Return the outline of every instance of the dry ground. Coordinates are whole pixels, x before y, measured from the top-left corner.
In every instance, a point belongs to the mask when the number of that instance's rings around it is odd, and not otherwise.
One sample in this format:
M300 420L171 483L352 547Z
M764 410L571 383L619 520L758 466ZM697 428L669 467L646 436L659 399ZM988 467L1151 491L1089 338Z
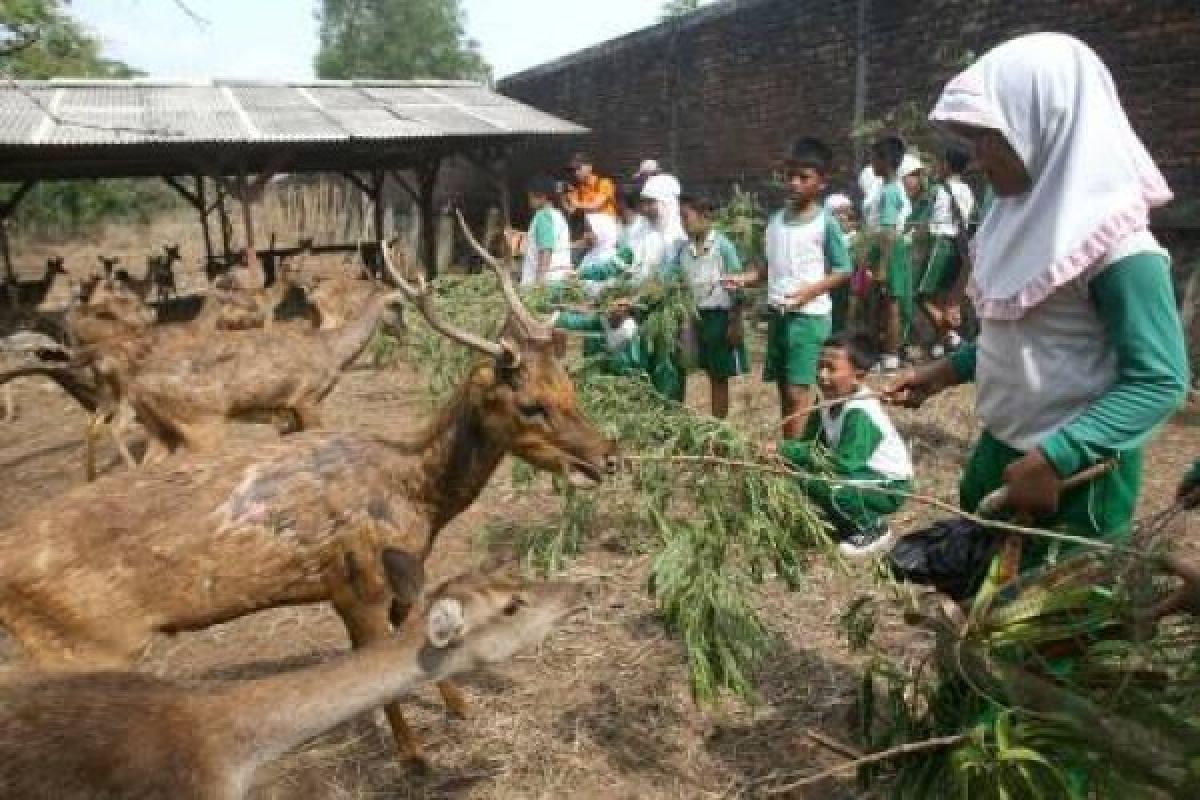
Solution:
M689 697L680 648L662 629L643 588L648 559L623 552L619 530L597 530L586 555L571 566L568 576L600 585L599 598L590 614L555 634L537 651L467 683L473 712L465 722L447 719L431 691L422 691L408 701L413 721L426 738L437 770L426 778L406 774L390 760L387 729L367 718L352 722L287 758L264 776L256 798L276 800L339 798L446 798L508 800L519 798L717 798L741 780L775 770L818 769L838 760L803 736L812 727L843 740L861 666L838 636L837 617L857 593L874 589L869 575L815 563L806 587L794 594L769 586L760 599L767 618L781 635L778 647L761 671L762 703L751 707L730 701L716 708L698 708ZM158 640L140 667L164 675L245 677L309 664L347 646L333 613L316 607L264 613L203 632ZM13 524L24 510L49 502L82 480L82 414L52 387L26 382L18 391L22 414L14 424L0 424L0 530ZM403 364L393 371L350 373L328 402L330 426L390 433L409 430L429 413L423 382ZM902 412L897 419L913 445L923 492L953 500L955 475L975 431L968 390L956 390L917 413ZM503 466L479 502L441 535L431 566L437 576L454 574L486 558L475 538L491 519L531 519L555 513L549 497L514 495ZM1196 414L1185 410L1151 446L1144 509L1163 507L1178 477L1200 448ZM776 412L772 394L753 376L736 388L735 417L739 424L767 438ZM855 797L853 782L828 782L811 790L809 797ZM896 648L910 639L897 620L883 619L882 638ZM900 515L898 527L904 530L931 518L927 511L912 507ZM700 381L691 386L693 404L703 408L706 390Z

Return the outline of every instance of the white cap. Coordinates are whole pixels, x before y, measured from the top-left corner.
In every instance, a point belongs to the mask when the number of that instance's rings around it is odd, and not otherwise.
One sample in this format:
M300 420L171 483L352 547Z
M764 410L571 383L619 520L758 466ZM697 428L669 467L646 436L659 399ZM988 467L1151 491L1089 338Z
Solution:
M826 198L825 204L826 208L831 211L836 211L841 209L852 208L853 204L851 200L847 195L840 193L835 193Z
M904 177L923 170L924 166L919 157L911 153L906 153L903 158L897 172L899 177Z
M634 176L636 178L646 175L656 173L660 171L659 163L655 160L651 159L647 159L642 162Z

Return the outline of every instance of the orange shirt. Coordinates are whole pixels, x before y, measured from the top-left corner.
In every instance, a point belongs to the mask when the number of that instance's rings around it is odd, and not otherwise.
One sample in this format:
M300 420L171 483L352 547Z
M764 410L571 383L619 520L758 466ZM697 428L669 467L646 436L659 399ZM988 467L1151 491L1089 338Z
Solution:
M583 207L591 208L598 202L602 201L602 205L594 210L616 217L617 213L615 184L610 179L592 175L586 183L578 185L568 192L568 198L574 207L578 208Z

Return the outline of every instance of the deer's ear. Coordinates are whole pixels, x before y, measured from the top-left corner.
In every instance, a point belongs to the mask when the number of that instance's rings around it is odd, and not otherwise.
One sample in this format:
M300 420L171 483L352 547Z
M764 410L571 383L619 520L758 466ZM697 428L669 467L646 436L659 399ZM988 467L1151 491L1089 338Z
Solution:
M412 607L418 600L423 590L425 574L423 560L416 554L393 548L385 548L382 553L382 562L386 576L397 603L403 606Z

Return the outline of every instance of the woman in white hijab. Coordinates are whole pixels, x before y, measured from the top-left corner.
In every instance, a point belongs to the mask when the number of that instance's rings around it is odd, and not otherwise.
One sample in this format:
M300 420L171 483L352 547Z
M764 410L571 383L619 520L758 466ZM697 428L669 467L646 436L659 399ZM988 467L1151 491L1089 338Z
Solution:
M977 384L976 406L985 426L960 483L960 503L973 511L988 492L1006 484L1012 511L1079 535L1117 539L1128 537L1140 482L1143 445L1184 399L1187 385L1186 353L1169 272L1169 258L1148 230L1148 211L1171 200L1169 188L1127 119L1108 69L1085 44L1069 36L1045 33L1019 37L994 49L947 85L930 119L971 151L996 191L997 199L974 241L974 272L969 290L982 324L979 340L950 358L900 375L887 393L892 400L914 406L943 388L972 380ZM1060 481L1106 459L1117 462L1113 472L1060 496ZM1023 566L1034 566L1048 555L1044 540L1026 542Z

